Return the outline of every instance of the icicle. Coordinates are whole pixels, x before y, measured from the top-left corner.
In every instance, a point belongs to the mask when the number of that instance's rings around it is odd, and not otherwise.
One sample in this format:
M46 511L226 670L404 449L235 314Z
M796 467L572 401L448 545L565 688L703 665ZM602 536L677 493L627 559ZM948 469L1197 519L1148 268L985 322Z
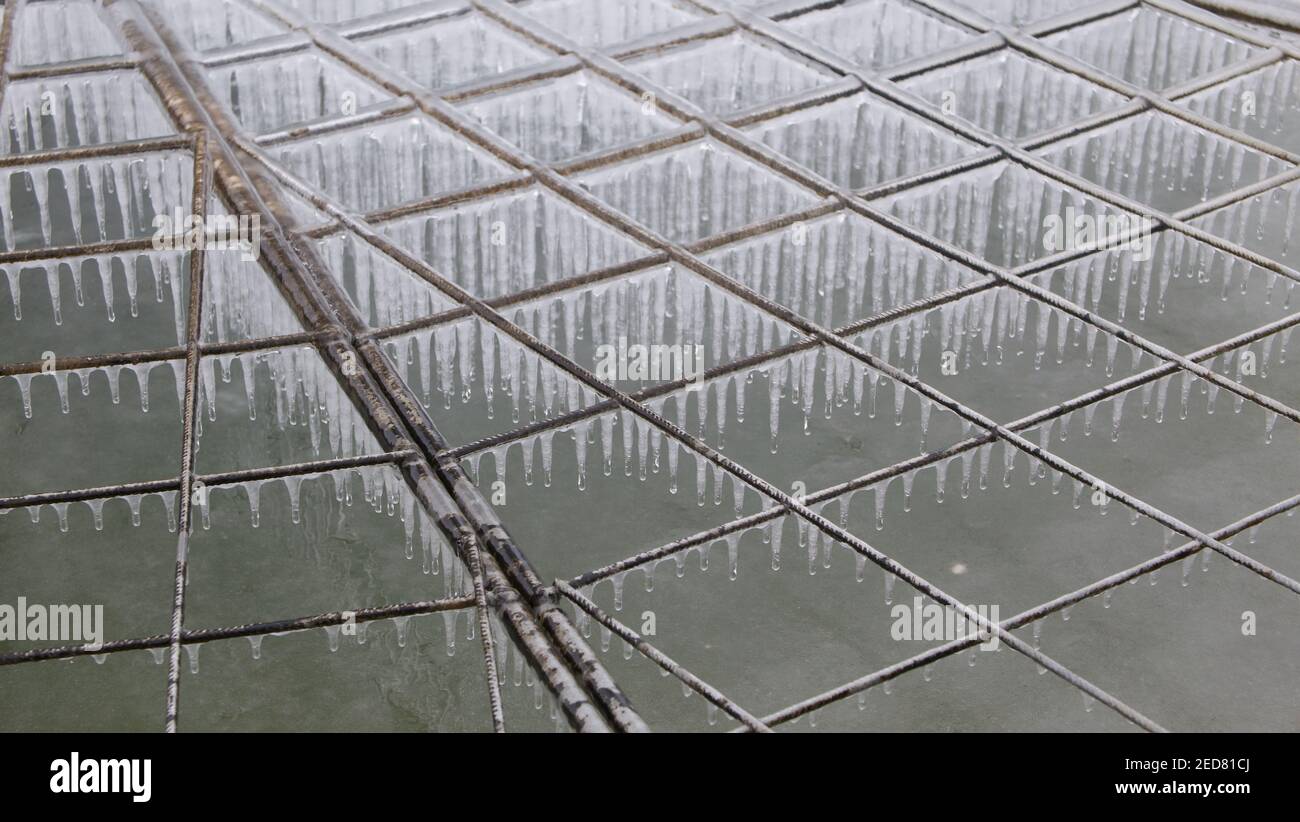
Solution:
M875 524L876 530L883 530L885 526L884 515L887 491L892 478L877 484L874 489L875 515Z
M290 501L291 519L294 524L299 524L301 520L300 497L300 490L304 477L301 475L286 475L280 479L285 486Z
M616 611L621 611L623 606L623 597L624 583L626 572L620 572L613 575L611 579L614 595L614 606Z
M539 438L543 471L543 486L550 488L552 480L553 452L553 444L554 430L548 430L541 433Z
M21 283L20 278L21 270L21 266L15 265L3 269L7 279L13 306L14 317L15 321L21 321L22 317L21 302ZM0 180L0 186L7 186L7 181Z
M260 493L262 485L262 481L258 480L240 483L246 494L249 506L251 526L255 528L259 527L260 521Z
M143 498L141 495L127 495L125 499L130 509L131 515L132 525L138 527L141 523L141 506Z
M104 526L103 517L103 507L106 500L102 498L85 499L85 504L91 509L94 525L96 531L102 531Z
M577 486L580 491L586 489L586 458L590 421L582 421L573 426L573 434L575 445L575 459L577 471ZM498 478L504 481L504 471L503 466L505 459L504 455L497 458L498 470Z
M779 571L781 566L781 545L785 516L780 516L770 521L768 528L771 553L771 567L773 571Z
M22 401L24 416L27 420L32 418L32 407L30 387L33 374L17 374L12 377L19 385Z
M706 503L707 485L707 475L708 461L706 457L701 454L695 453L696 471L697 506L704 507Z
M68 530L68 513L69 503L65 502L57 502L55 503L50 503L51 507L55 509L59 523L59 530L65 534Z
M456 628L458 617L458 611L443 611L444 628L446 651L448 657L455 656L455 650ZM473 625L473 620L471 619L469 624Z
M164 503L169 530L174 533L177 527L176 506L177 491L173 490L157 493Z
M726 535L725 540L727 545L729 568L729 578L734 581L738 576L738 546L742 533L738 531L734 531Z

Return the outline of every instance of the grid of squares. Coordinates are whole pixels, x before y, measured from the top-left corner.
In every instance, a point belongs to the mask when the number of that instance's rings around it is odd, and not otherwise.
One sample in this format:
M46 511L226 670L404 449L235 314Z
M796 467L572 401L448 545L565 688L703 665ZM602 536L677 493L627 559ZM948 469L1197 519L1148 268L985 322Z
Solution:
M599 426L608 464L613 449L607 431L618 424L627 461L636 450L644 473L648 448L653 447L656 467L661 446L696 456L698 492L704 496L706 475L712 474L714 494L721 495L728 474L737 496L736 519L587 573L555 585L577 608L578 619L594 618L680 678L740 724L756 730L794 719L817 706L796 705L761 720L704 681L685 671L595 605L588 594L597 580L618 579L633 568L652 569L656 562L731 536L732 566L739 536L765 526L767 542L775 545L784 526L795 523L812 562L819 535L827 554L833 542L857 550L860 569L868 558L939 602L956 602L920 575L873 550L860 535L871 530L848 516L854 491L872 488L880 506L895 476L911 488L908 472L933 465L940 495L949 465L962 464L963 493L977 462L981 486L995 442L1005 446L1005 470L1014 471L1017 457L1029 460L1029 476L1069 476L1078 488L1093 476L1077 463L1065 461L1066 449L1050 448L1053 420L1063 432L1076 409L1092 421L1094 407L1108 401L1117 408L1128 393L1141 393L1146 404L1154 386L1162 401L1175 375L1181 374L1184 401L1193 378L1215 393L1222 390L1273 426L1300 422L1300 415L1277 400L1243 387L1236 375L1213 371L1215 359L1288 333L1292 319L1274 310L1258 311L1258 321L1187 343L1137 331L1126 306L1133 299L1143 320L1152 290L1163 312L1177 260L1196 259L1198 283L1220 277L1225 294L1238 283L1256 283L1272 292L1280 278L1286 290L1299 276L1275 255L1253 253L1242 229L1200 231L1179 219L1216 209L1250 211L1246 204L1296 178L1285 146L1270 150L1230 126L1208 129L1201 121L1182 121L1167 109L1105 112L1107 106L1119 109L1126 101L1103 78L1084 74L1069 60L1052 61L1052 54L1066 54L1156 93L1238 64L1264 50L1244 32L1173 3L1143 3L1134 13L1149 24L1159 42L1177 40L1198 45L1190 62L1146 67L1125 74L1125 60L1086 47L1105 35L1070 38L1110 19L1062 30L1041 39L1045 49L1024 54L1016 45L953 64L944 50L980 37L980 21L937 2L844 3L836 14L869 14L917 34L924 45L917 54L881 54L878 45L855 49L833 40L833 30L813 17L831 12L782 9L779 22L720 4L634 3L571 44L553 28L585 5L564 0L534 0L517 8L487 0L453 16L441 8L411 17L388 30L357 37L341 56L328 54L338 43L301 29L313 43L284 52L242 58L225 51L211 61L251 150L257 137L285 127L323 118L318 131L292 145L283 142L267 150L286 188L324 212L328 226L316 232L333 274L342 284L370 329L364 335L390 341L425 332L426 348L416 356L389 354L394 366L429 364L431 358L440 367L456 362L472 374L489 334L503 373L514 356L538 361L524 372L556 373L549 392L568 399L554 414L517 419L480 439L449 450L446 454L471 460L491 452L501 476L510 445L538 433L573 432L579 445ZM553 298L565 309L621 304L610 295L623 286L651 295L655 290L635 283L671 261L669 290L681 297L686 281L697 282L718 323L719 306L732 305L743 336L761 335L761 346L737 345L739 364L716 360L709 364L720 421L726 416L728 391L742 403L739 375L750 379L760 370L779 398L786 384L800 399L807 420L812 404L845 405L869 390L873 406L878 388L890 387L899 415L915 403L924 429L931 415L950 414L961 433L939 450L922 448L922 456L885 465L866 476L816 491L807 501L787 495L761 471L756 474L711 449L684 424L689 404L681 385L611 385L589 380L591 370L556 333L557 322L539 322L530 307ZM424 213L495 197L530 180L508 181L510 166L536 169L531 176L612 230L613 237L591 237L579 254L562 239L528 252L537 256L538 273L525 283L507 283L480 291L454 279L461 260L484 250L462 249L434 263ZM807 244L810 224L816 250L841 260L855 249L847 231L817 230L829 218L851 221L868 257L881 267L869 284L836 281L834 294L856 288L848 304L864 303L849 316L819 318L815 300L801 300L798 291L805 283L784 284L765 280L760 263L734 250L750 242ZM554 60L536 78L511 74L506 88L458 92L453 108L437 96L441 88L516 69L511 57L492 60L497 69L447 79L446 71L464 68L468 55L448 54L444 69L415 66L401 51L372 46L384 37L396 42L410 33L439 41L439 31L469 22L500 37L502 54L534 52L547 61L547 51L572 54L576 61ZM935 357L955 348L957 356L982 361L1007 386L1025 385L1033 376L1001 362L1006 348L1036 346L1034 370L1045 356L1087 359L1081 366L1090 370L1104 356L1105 378L1088 394L1082 373L1063 369L1059 396L1034 389L1038 405L1001 409L958 391L928 369ZM1044 258L1024 229L1056 209L1092 209L1104 216L1144 216L1157 221L1159 251L1134 271L1123 254L1083 247ZM1264 576L1272 570L1220 542L1233 528L1203 532L1113 487L1106 494L1168 531L1193 540L1128 572L1134 577L1204 549L1224 553ZM1190 168L1166 162L1160 166L1156 202L1132 202L1128 177L1108 164L1107 144L1130 149L1134 144L1155 149L1174 144L1189 167L1197 154L1208 154L1220 167ZM293 111L273 110L281 101L256 102L259 80L244 79L260 70L305 75L313 88L338 88L318 99L326 105ZM1070 154L1070 141L1040 142L1034 146L1041 162L987 140L985 128L998 137L1023 141L1100 113L1114 119L1075 139L1087 161ZM1023 643L1015 648L1143 728L1154 724L1139 712ZM907 158L891 167L855 168L852 148L829 152L833 160L821 169L806 165L826 162L826 143L906 145ZM378 70L397 70L417 106L392 116L379 109ZM278 18L285 31L307 20L273 2L227 0L235 17L261 20ZM828 89L842 68L797 55L802 36L818 43L856 68L846 89ZM359 17L360 3L286 3L313 20L328 23ZM1008 111L1005 103L1035 88L1067 101L1046 109L1050 119L1026 121L1028 110ZM331 124L329 103L348 94L375 108L370 122L358 126L347 118ZM959 649L947 647L836 691L838 699ZM961 89L955 73L990 59L1018 66L999 76L981 68L976 78L999 77L999 82ZM666 44L617 64L606 57L622 40L660 36ZM715 20L722 28L673 44L671 27L703 19ZM379 294L415 296L424 307L412 314L379 304ZM247 43L269 35L252 22L220 29ZM189 44L204 51L224 50L235 44L195 31ZM957 98L975 102L973 112L943 112L943 92L956 89ZM1015 3L996 9L999 22L1021 25L1032 21ZM902 84L879 78L873 72L912 59ZM538 124L556 113L574 129L563 135L544 134ZM692 64L713 59L733 69L705 79ZM350 178L343 159L367 151L374 160ZM1003 633L1029 624L1045 614L1042 605L1011 620ZM737 132L713 118L745 111L746 132ZM1112 383L1115 355L1124 345L1132 367ZM521 112L519 104L501 102L517 88L520 95L547 113ZM362 227L378 226L396 245L367 243ZM1061 595L1067 600L1100 594L1104 588L1078 585ZM1118 273L1118 304L1113 308L1102 284L1114 281ZM824 507L841 506L840 526L823 515ZM557 325L570 335L583 332L569 317ZM243 344L249 353L273 348L254 339ZM958 265L958 272L925 262L926 256ZM389 229L414 216L414 227L403 234ZM640 248L611 254L611 246L630 241ZM186 380L203 381L203 368L187 368ZM635 327L635 316L616 319L619 329ZM509 224L492 222L481 241L494 248L491 226ZM334 65L337 56L355 58L357 66ZM220 279L244 290L238 273ZM484 375L490 414L492 375ZM934 60L933 71L917 65L915 58ZM20 383L31 371L9 367ZM562 163L584 155L591 156L568 169ZM503 319L508 328L487 329L493 319ZM1277 48L1274 62L1296 57ZM874 237L862 239L861 223L868 223ZM349 450L337 456L353 460L365 453ZM1197 311L1204 298L1179 303ZM1077 99L1068 96L1085 85L1093 88ZM1231 245L1216 246L1213 237L1226 235ZM745 499L758 500L758 511L740 504ZM1169 192L1192 191L1193 197L1164 196ZM382 278L401 280L396 293ZM1060 598L1047 602L1053 611L1064 607ZM669 422L667 408L674 407L678 423ZM348 416L341 405L330 421ZM203 340L194 340L188 348L199 351ZM1154 162L1140 167L1155 176ZM1042 409L1043 397L1059 403ZM914 103L906 109L898 105L900 98ZM530 19L547 26L533 31ZM457 328L476 328L468 337ZM1199 221L1214 226L1212 214ZM525 392L512 392L516 405ZM695 402L702 418L706 404ZM380 64L367 63L366 51Z

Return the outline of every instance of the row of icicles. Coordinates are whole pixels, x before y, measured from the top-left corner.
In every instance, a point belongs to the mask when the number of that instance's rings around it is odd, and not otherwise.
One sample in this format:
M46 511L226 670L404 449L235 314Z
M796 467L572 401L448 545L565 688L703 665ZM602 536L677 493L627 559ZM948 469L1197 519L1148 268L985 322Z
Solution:
M130 318L141 318L139 295L141 277L152 277L155 301L169 306L177 346L185 344L186 309L184 295L189 273L187 252L151 251L68 258L0 266L0 273L7 284L15 321L23 321L23 280L39 277L46 282L54 326L62 326L69 295L80 309L86 306L85 278L99 279L107 322L117 322L117 283L125 284ZM270 278L258 263L243 259L241 251L231 249L205 251L204 274L203 340L213 344L256 339L298 332L302 327ZM65 293L66 281L72 282L72 295Z
M282 432L296 426L307 429L314 454L325 457L352 457L376 452L378 444L342 387L326 367L314 348L304 346L270 350L205 356L199 360L198 376L199 415L195 418L201 443L203 420L216 421L220 387L233 382L234 365L238 363L250 423L258 420L258 410L268 393L271 400L273 424ZM108 386L110 399L116 406L121 400L121 374L124 369L134 376L143 414L150 411L150 383L155 369L171 370L178 408L184 408L185 362L180 360L166 360L12 375L20 390L24 418L33 418L32 381L47 378L55 384L63 414L71 413L69 377L76 377L82 397L90 397L94 372L101 372Z
M265 479L247 480L215 485L195 493L194 504L204 530L211 528L212 498L238 494L247 504L250 527L261 526L262 497L267 485L282 486L289 504L290 520L296 525L302 522L302 491L305 483L330 482L332 497L340 506L353 507L354 487L359 478L362 489L361 499L376 513L398 518L404 525L406 558L413 558L418 544L422 552L424 573L436 575L441 567L456 567L457 575L449 578L449 596L463 592L460 563L450 563L451 550L436 527L430 522L406 484L391 466L380 464L330 472L298 474ZM95 531L103 531L105 523L104 512L107 503L124 503L129 512L133 528L142 526L145 499L156 497L161 504L167 529L174 533L177 527L176 504L178 491L172 490L94 498L80 501L89 509ZM33 525L40 523L43 508L48 507L55 512L60 533L69 533L72 501L23 506ZM0 509L0 515L6 515L18 509Z
M29 243L44 247L68 244L60 235L70 234L74 246L88 242L151 236L153 215L170 214L171 209L189 203L193 178L193 162L188 152L177 151L125 157L94 158L48 163L39 167L19 167L0 174L0 222L5 238L5 250L12 251L20 246L16 220L18 214L35 216L35 225L23 231L35 232ZM67 214L56 223L55 214ZM93 225L93 232L86 232L87 224ZM15 210L16 200L22 207Z
M538 451L546 485L551 483L555 435L561 431L574 442L579 488L586 487L588 445L599 447L605 475L612 473L616 458L614 429L622 431L622 461L626 475L632 476L635 454L641 480L661 469L663 447L666 439L671 489L675 492L681 444L626 410L607 413L471 454L466 460L476 480L482 455L491 454L498 480L506 480L510 452L520 447L525 483L531 484ZM368 453L376 448L362 420L311 348L285 349L285 356L270 358L267 364L276 387L275 418L280 428L306 423L317 451L344 457ZM803 409L806 421L813 409L818 376L822 376L827 417L834 407L851 403L855 413L875 414L875 394L880 375L853 362L842 352L811 350L770 363L764 370L769 383L769 413L774 446L779 428L779 409L785 397ZM1109 401L1111 439L1118 439L1126 400L1136 393L1144 416L1163 422L1170 386L1177 380L1180 419L1189 415L1193 386L1201 382L1207 413L1213 414L1221 389L1185 372L1169 375L1039 426L1044 448L1054 425L1064 439L1076 414L1083 417L1085 435L1091 435L1097 410ZM720 445L728 414L743 422L746 388L754 374L747 379L733 375L713 381L696 394L699 431L704 432L712 416ZM232 381L230 364L237 358L241 363L251 419L256 419L254 360L264 355L244 354L205 358L200 379L202 403L210 419L215 418L217 380ZM163 362L94 369L105 372L115 403L119 398L117 378L122 367L132 370L141 388L142 408L148 409L148 373ZM975 450L936 464L936 494L943 497L948 462L962 460L962 493L970 489ZM67 374L77 374L84 395L90 393L89 369L47 375L56 381L64 409L68 408ZM1274 355L1275 337L1268 337L1244 350L1257 348L1258 377L1265 378ZM699 504L704 505L710 461L696 454L696 485ZM1205 363L1231 378L1240 352L1228 352ZM894 382L895 423L902 423L911 390ZM928 398L917 396L922 451L933 404ZM36 375L17 375L26 415L31 416L30 382ZM688 431L687 403L674 400L674 412L666 416ZM991 446L984 446L980 455L979 485L986 485ZM715 505L723 499L724 471L713 465ZM733 495L739 513L748 486L732 477ZM1284 362L1289 328L1278 336L1277 362ZM183 362L167 361L179 387L183 382ZM1265 439L1270 439L1278 416L1269 410L1266 415ZM664 416L668 397L647 402L651 409ZM1244 397L1232 395L1234 412L1244 409ZM904 486L910 492L912 476L903 475ZM1141 351L1132 348L1135 371ZM967 436L974 429L968 423L962 428ZM101 508L102 500L86 503Z

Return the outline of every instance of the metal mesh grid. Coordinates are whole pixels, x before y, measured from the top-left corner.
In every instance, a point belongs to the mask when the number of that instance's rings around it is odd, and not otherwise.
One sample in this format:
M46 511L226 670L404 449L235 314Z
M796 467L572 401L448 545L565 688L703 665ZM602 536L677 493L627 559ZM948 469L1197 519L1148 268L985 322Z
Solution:
M1155 232L1206 246L1289 282L1300 279L1291 267L1204 228L1207 214L1283 188L1300 178L1293 152L1189 110L1177 101L1296 57L1297 48L1178 2L1104 3L1034 21L1017 4L1000 4L990 15L936 0L832 5L782 1L754 10L722 3L628 3L570 39L556 29L594 19L588 2L389 3L393 11L358 20L350 3L228 0L220 28L173 26L154 5L106 2L106 22L128 45L116 54L74 54L90 61L36 69L7 63L6 92L19 81L139 68L152 83L186 137L14 155L8 166L123 155L186 145L195 158L191 212L203 215L213 181L236 212L255 207L276 223L267 264L308 333L220 343L202 339L204 254L190 255L187 339L176 348L58 360L58 371L184 359L182 467L176 480L4 498L3 509L177 490L180 502L175 597L170 636L6 655L5 664L146 647L170 648L166 727L177 727L181 646L217 638L338 624L340 613L204 633L183 630L192 487L385 463L401 466L414 492L469 565L475 594L357 614L358 620L476 606L494 723L504 727L489 610L496 608L579 729L644 727L557 604L597 620L749 730L765 730L977 644L977 638L952 642L759 718L668 658L591 601L595 583L790 516L940 603L964 609L963 603L822 513L825 503L923 468L988 453L998 441L1084 488L1093 488L1189 542L987 628L1014 649L1143 729L1158 730L1157 722L1039 651L1012 631L1208 548L1295 593L1300 583L1226 544L1234 534L1300 505L1300 495L1209 533L1066 460L1026 434L1105 400L1182 375L1233 395L1298 424L1295 409L1211 368L1217 356L1289 331L1300 315L1287 315L1184 354L1137 334L1125 323L1043 285L1043 275L1109 246L1104 242L1032 259L1003 248L1001 259L894 206L947 180L976 181L989 170L1021 175L1110 209L1148 218ZM689 388L683 379L624 393L596 377L590 365L562 352L522 310L578 289L624 284L667 265L709 292L712 305L735 299L763 329L764 345L742 347L704 373L711 383L811 351L848 373L868 374L961 421L963 435L950 445L803 496L793 496L663 415L664 400ZM460 467L535 435L574 430L579 437L615 412L622 414L625 448L635 427L696 454L698 463L762 498L758 512L546 586ZM985 296L1009 295L1153 358L1154 366L1034 413L995 419L950 396L871 346L870 335ZM262 351L291 344L313 344L345 387L387 453L224 474L196 475L192 451L201 356ZM832 327L726 271L716 254L838 215L850 217L963 268L969 275ZM395 238L402 219L536 190L628 242L625 252L544 282L469 282L413 253ZM531 423L452 445L444 438L391 354L402 335L469 324L515 351L571 402ZM1169 213L1102 186L1052 152L1055 146L1154 116L1212 139L1221 151L1252 152L1259 174ZM845 173L833 166L810 170L807 142L781 136L780 125L860 98L888 112L900 134L929 136L932 150L893 170ZM1092 66L1098 57L1072 48L1071 32L1132 14L1225 43L1206 52L1189 76L1113 77ZM1099 103L1059 109L1052 120L1025 122L996 100L973 115L944 112L923 81L936 72L1009 70L976 64L987 59L1025 64L1029 93L1072 95L1071 83ZM311 242L344 237L433 293L422 316L362 315ZM331 176L309 155L325 140L354 156L370 132L391 124L395 142L412 129L438 142L439 175L384 179L379 187ZM259 73L280 71L290 60L320 65L321 101L348 99L351 110L279 111ZM835 17L877 13L894 34L923 31L921 53L841 55ZM434 54L430 65L401 38L443 26L456 27L494 57L496 71L476 73ZM589 122L575 145L509 113L521 106L562 104L562 83L581 83ZM5 264L143 249L148 241L125 239L80 247L4 252ZM688 171L664 208L647 210L626 190L668 179L684 165ZM712 196L739 201L741 209L683 224L678 204ZM15 43L15 18L56 3L39 0L6 7L4 42ZM0 375L31 379L42 362L0 366ZM701 73L711 60L735 67L735 72Z

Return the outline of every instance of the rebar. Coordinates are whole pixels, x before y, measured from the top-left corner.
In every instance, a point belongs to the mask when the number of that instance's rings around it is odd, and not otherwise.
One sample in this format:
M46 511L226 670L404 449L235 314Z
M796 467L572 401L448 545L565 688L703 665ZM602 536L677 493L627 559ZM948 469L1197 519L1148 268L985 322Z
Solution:
M854 347L739 285L700 261L696 256L613 213L546 168L506 146L444 104L440 98L385 76L381 69L365 70L368 60L327 31L305 27L317 45L355 67L372 80L411 97L427 113L520 168L530 170L540 182L591 213L649 245L668 252L675 261L777 317L860 360L1006 440L1040 460L1092 486L1100 480L1046 452L1016 434ZM634 91L655 93L660 105L703 126L713 136L819 193L844 195L832 185L806 173L663 89L654 88L597 54L591 54L534 24L528 32L535 38L539 31L557 50L577 55L587 66L612 78ZM332 214L356 234L475 310L480 316L590 387L600 389L594 377L512 326L496 312L399 249L308 186L298 184L298 193ZM788 508L892 571L888 559L820 517L628 397L606 389L621 405ZM1272 580L1300 592L1300 584L1239 553L1117 488L1108 487L1108 494L1177 532L1198 540ZM868 205L849 202L850 207L931 248L1025 290L1031 289L1000 270L906 227ZM522 31L518 13L496 2L475 2L473 6ZM1092 695L1145 727L1149 721L1107 694ZM1092 694L1094 688L1053 663L1044 666ZM1101 319L1071 305L1073 315L1096 326ZM1024 162L1025 153L1012 146L998 145L1011 158ZM1041 290L1058 309L1063 301L1037 287L1030 293L1042 299ZM268 162L288 186L297 184L282 170ZM1184 367L1200 368L1175 354L1172 359ZM941 601L955 602L934 588Z
M1145 4L1260 47L1260 53L1157 94L1104 73L1038 39L1143 4L1121 1L1096 4L1015 30L944 0L905 0L979 33L961 44L880 72L865 70L782 26L781 21L819 6L814 0L792 0L753 11L722 0L689 0L706 18L603 49L583 47L499 0L471 0L463 6L418 7L328 27L310 23L272 0L236 0L281 20L290 30L280 38L194 55L154 12L130 0L103 0L133 51L131 56L11 69L0 74L0 100L11 79L137 68L152 82L176 123L178 136L22 154L0 159L0 168L183 148L194 154L193 214L207 211L210 170L219 193L239 211L263 216L265 264L307 332L228 344L202 341L203 253L191 253L189 323L184 347L56 359L57 370L185 359L182 468L174 479L0 497L0 509L175 490L181 498L171 630L164 636L0 655L0 665L143 648L169 650L166 730L176 730L179 714L180 648L188 643L337 624L341 612L213 631L186 631L183 620L192 488L368 465L394 464L471 571L474 596L367 610L365 620L473 606L478 613L491 715L497 731L504 727L488 614L493 605L578 730L646 728L558 604L564 598L751 730L762 731L978 643L960 639L758 719L596 606L578 590L615 574L787 515L797 517L938 601L968 613L967 606L810 506L1000 440L1191 540L1178 548L996 624L980 621L983 629L1145 730L1162 730L1157 723L1010 633L1052 612L1207 548L1298 594L1300 583L1223 542L1249 526L1300 506L1296 496L1225 528L1205 533L1027 440L1020 432L1180 371L1300 424L1300 412L1201 363L1300 324L1296 313L1184 356L1031 281L1030 276L1126 240L1114 237L1008 269L904 223L872 201L997 162L1013 163L1153 222L1155 232L1172 231L1295 282L1299 271L1190 224L1190 219L1300 179L1297 167L1170 215L1051 164L1034 152L1052 143L1152 110L1294 166L1300 155L1191 112L1175 100L1300 54L1299 50L1177 0L1148 0ZM704 379L727 377L823 345L952 412L978 432L950 445L796 499L650 409L646 401L682 390L682 379L625 394L503 316L501 309L673 263L805 336L797 341L709 370ZM762 511L554 584L545 584L460 466L460 459L544 431L553 431L616 409L632 414L752 488L772 504ZM1153 356L1157 366L1002 425L852 342L861 332L922 313L993 288L1010 289ZM199 360L208 354L258 351L298 342L314 346L386 449L385 454L200 476L192 464ZM841 210L862 217L980 275L977 281L828 330L748 287L701 258L706 252ZM651 251L640 259L482 300L378 232L383 222L536 184ZM383 339L471 317L488 323L593 392L599 400L582 408L453 448L380 350ZM591 196L569 177L708 138L824 199L808 208L687 244L670 240ZM515 169L502 179L359 216L287 172L264 151L281 143L391 120L417 111ZM969 157L856 191L825 180L739 129L864 91L982 147ZM588 70L635 95L652 95L658 108L683 124L672 131L556 163L543 163L497 136L451 104L546 81ZM1125 104L1014 142L950 116L897 84L902 80L1005 47L1127 97ZM303 52L315 48L395 96L365 111L258 134L242 133L205 86L201 68ZM650 81L620 61L740 32L818 65L838 80L722 117ZM539 66L436 91L424 88L365 54L351 38L426 24L460 12L470 8L557 56ZM340 233L360 239L459 304L432 316L385 328L368 328L307 241ZM82 246L0 251L0 264L147 249L149 241L120 240ZM1196 0L1231 16L1294 28L1295 16L1250 3ZM299 228L284 203L290 191L330 217L324 226ZM0 65L6 65L18 5L6 12L0 36ZM0 363L0 377L40 373L48 363ZM345 354L366 366L358 375L342 367Z

